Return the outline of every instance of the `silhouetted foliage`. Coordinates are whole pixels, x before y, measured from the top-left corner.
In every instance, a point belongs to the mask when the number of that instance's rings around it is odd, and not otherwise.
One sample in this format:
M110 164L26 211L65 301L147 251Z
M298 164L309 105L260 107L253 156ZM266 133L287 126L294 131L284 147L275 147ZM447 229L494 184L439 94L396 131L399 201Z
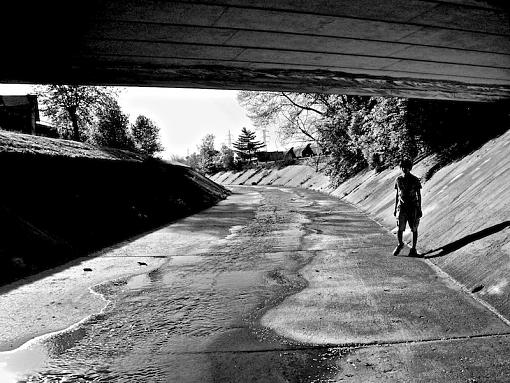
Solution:
M443 163L447 163L457 159L477 149L488 140L505 132L510 125L510 104L506 102L482 103L441 101L437 100L410 100L409 105L409 124L419 142L422 151L429 153L438 153Z
M98 122L93 134L94 140L98 145L129 150L133 150L133 141L130 135L129 128L129 117L123 113L117 102L113 102L109 107L102 110L98 113Z
M38 87L37 92L44 113L49 117L58 129L61 137L78 141L84 141L90 138L90 131L97 120L98 113L104 109L110 107L117 98L117 93L112 88L93 86L65 85L48 85Z

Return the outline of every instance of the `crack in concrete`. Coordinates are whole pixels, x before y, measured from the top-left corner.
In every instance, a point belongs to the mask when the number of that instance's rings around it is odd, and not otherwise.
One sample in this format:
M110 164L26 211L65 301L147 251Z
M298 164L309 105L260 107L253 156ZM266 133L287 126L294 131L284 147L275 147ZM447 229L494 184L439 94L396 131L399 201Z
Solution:
M416 340L388 341L382 342L378 341L366 342L355 342L339 344L309 345L295 347L279 348L274 348L247 350L223 350L201 351L179 352L174 354L185 355L216 354L229 354L244 353L248 354L255 353L278 352L309 351L313 350L315 351L320 350L329 351L333 349L359 349L371 347L382 347L398 345L411 345L432 343L458 341L476 339L505 338L510 336L510 332L506 333L494 334L484 334L452 337L436 338Z

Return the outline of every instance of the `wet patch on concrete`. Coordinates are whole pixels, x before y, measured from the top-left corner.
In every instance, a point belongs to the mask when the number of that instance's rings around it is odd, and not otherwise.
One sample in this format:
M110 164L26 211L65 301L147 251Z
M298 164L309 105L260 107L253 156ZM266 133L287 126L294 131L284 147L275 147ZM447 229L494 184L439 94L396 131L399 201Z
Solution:
M87 335L71 344L63 342L64 334L52 338L51 343L68 349L58 355L52 355L40 372L30 376L30 381L44 381L59 376L72 381L97 377L111 381L130 381L128 377L155 380L179 377L179 372L166 370L167 366L187 353L204 353L209 356L198 372L195 364L188 365L181 381L200 381L204 377L213 377L221 371L210 356L215 353L271 349L289 346L256 323L267 307L277 304L286 296L302 289L305 281L294 272L312 259L305 253L295 254L286 247L300 244L302 216L297 213L288 213L281 202L279 195L273 195L259 207L253 219L230 233L229 241L220 238L210 243L208 248L202 245L190 256L171 256L164 264L148 273L101 285L97 289L112 302L103 314L84 324ZM285 253L272 257L272 251L277 248L286 249ZM99 372L89 368L90 364L104 366ZM151 355L151 361L141 354L142 350ZM195 362L204 357L191 358ZM173 355L169 364L167 355ZM175 229L181 232L182 226Z

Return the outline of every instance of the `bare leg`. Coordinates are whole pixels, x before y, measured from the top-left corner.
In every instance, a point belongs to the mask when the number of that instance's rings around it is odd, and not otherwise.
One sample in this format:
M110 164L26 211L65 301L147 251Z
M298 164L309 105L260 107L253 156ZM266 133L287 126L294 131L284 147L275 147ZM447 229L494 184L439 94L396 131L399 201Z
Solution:
M397 256L400 252L404 245L402 239L403 231L398 230L397 235L398 240L398 244L396 248L394 249L393 254L395 256Z
M415 249L416 247L418 236L418 231L416 228L416 230L412 232L412 244L413 242L412 248Z
M403 238L402 240L403 232L403 231L398 230L397 235L398 242L399 244L403 244Z

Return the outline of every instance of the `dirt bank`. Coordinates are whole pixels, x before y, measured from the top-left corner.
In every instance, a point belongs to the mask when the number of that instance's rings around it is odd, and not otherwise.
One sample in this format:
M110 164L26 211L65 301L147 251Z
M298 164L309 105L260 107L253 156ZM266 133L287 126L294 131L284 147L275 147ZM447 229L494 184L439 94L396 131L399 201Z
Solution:
M210 206L228 195L228 191L191 169L182 165L169 163L121 150L103 149L86 144L0 131L0 162L2 170L2 187L0 191L0 227L3 237L0 247L0 283L6 283L57 265L87 253L140 234L170 221Z
M434 157L427 157L416 163L413 173L422 178L422 191L424 215L420 229L419 251L470 291L474 291L477 296L494 307L508 319L510 315L510 201L510 130L503 135L489 142L472 154L439 170L427 181L424 176L436 163ZM394 193L394 181L399 173L399 169L391 169L378 173L367 171L352 178L335 189L329 186L329 179L322 174L316 173L312 167L298 165L276 170L260 169L234 173L222 172L211 177L215 181L223 184L266 185L277 185L308 188L329 193L354 204L370 214L374 219L391 231L395 228L393 213ZM405 236L409 240L410 232Z

